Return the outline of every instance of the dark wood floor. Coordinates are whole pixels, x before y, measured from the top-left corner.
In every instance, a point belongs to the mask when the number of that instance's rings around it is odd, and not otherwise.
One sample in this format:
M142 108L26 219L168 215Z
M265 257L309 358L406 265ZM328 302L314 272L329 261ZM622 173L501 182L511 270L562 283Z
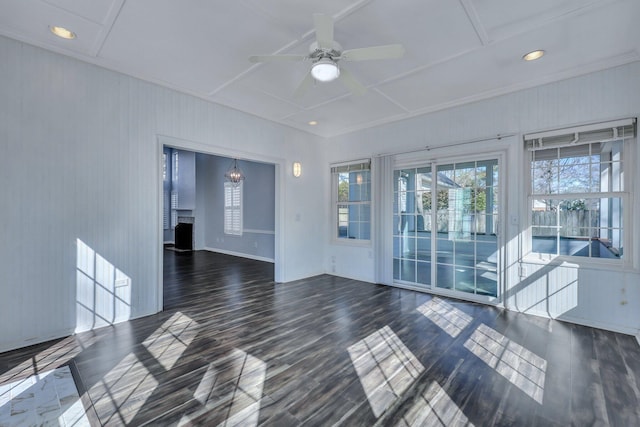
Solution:
M273 265L206 252L182 253L165 251L165 312L153 316L0 355L0 382L34 371L70 364L90 418L95 424L110 425L319 425L369 426L448 425L586 426L591 425L640 426L640 348L633 337L505 311L496 308L324 275L287 284L273 283Z

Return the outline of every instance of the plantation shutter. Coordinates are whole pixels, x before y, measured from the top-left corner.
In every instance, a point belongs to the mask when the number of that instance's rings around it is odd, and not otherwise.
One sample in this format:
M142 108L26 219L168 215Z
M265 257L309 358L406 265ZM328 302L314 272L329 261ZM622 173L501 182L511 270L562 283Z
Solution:
M224 234L242 235L242 189L243 183L241 182L238 186L226 181L224 184L225 205L224 216Z

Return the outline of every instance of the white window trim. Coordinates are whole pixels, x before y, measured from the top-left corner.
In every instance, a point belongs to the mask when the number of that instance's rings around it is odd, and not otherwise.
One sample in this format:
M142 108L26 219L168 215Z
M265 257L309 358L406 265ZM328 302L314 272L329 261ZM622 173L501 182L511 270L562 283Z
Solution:
M374 204L373 200L374 182L371 159L362 159L330 164L331 186L331 223L330 227L331 231L331 240L332 244L336 244L348 246L367 247L372 247L374 227ZM370 239L359 239L339 238L336 231L338 223L338 193L336 190L338 186L338 174L332 171L335 168L345 167L351 165L369 163L370 181L370 189L369 196L370 200L365 202L349 202L349 204L355 205L357 204L370 206L370 217L369 224L370 228L369 235Z
M637 134L630 138L615 137L609 140L624 140L623 150L624 176L623 174L624 191L611 193L606 192L598 193L563 193L550 198L569 198L573 197L590 198L591 194L619 196L623 199L623 227L624 255L622 259L612 259L551 254L532 252L532 208L533 200L542 196L533 194L531 171L532 150L528 147L531 143L538 144L542 138L571 134L577 135L582 132L590 132L600 129L613 128L632 125L635 129L637 119L633 118L585 125L533 133L523 135L523 146L524 152L523 161L524 181L524 217L522 233L522 260L527 263L536 264L564 264L575 265L581 268L594 269L616 268L625 271L637 272L640 268L635 252L637 246L633 238L636 232L631 214L636 206L632 187L636 174L636 146ZM548 148L558 148L570 144L565 144Z
M243 183L242 181L238 184L234 184L230 182L224 182L224 211L223 220L224 234L228 235L243 236ZM227 205L227 191L234 191L237 190L239 194L239 204L237 207L232 204L231 206ZM239 216L238 228L228 226L228 215L237 211ZM231 196L233 200L233 194Z

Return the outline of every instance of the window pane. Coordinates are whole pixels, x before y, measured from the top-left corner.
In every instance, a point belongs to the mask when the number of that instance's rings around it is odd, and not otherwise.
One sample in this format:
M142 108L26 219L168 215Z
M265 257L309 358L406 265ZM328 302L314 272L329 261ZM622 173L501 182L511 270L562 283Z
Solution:
M416 282L423 284L431 284L431 262L417 262L417 278Z
M557 161L546 161L544 162L540 162L532 169L532 189L534 194L554 194L558 193L558 183L559 169L557 165Z
M586 257L615 258L621 258L623 251L622 233L623 209L621 198L589 198L587 199L574 199L552 200L551 210L533 210L532 215L532 247L535 252ZM541 205L543 201L534 201Z
M498 221L498 215L476 215L476 230L475 239L479 241L488 241L495 242L497 233Z
M394 213L393 222L393 231L394 235L396 235L400 234L401 230L400 224L401 226L401 220L399 215L395 214Z
M415 282L416 276L416 271L415 273L416 265L415 261L405 260L399 260L398 264L399 272L399 276L400 280Z
M338 173L338 202L345 202L349 201L349 192L350 188L349 183L349 173Z
M431 260L431 238L417 238L416 241L416 258L423 260Z
M590 192L598 192L602 191L601 184L601 167L600 163L591 163L590 170Z
M483 165L479 165L476 167L475 174L476 179L475 186L481 188L483 188L487 186L487 169L491 167L485 164ZM491 170L489 170L489 173L491 173ZM489 178L492 179L491 175Z
M455 165L455 182L458 186L463 187L473 187L475 183L475 162L469 163L460 163Z
M415 236L416 232L416 215L401 215L400 233L406 236Z
M474 266L475 262L475 245L473 241L456 241L455 246L455 250L454 261L456 266Z
M341 167L342 172L334 172L334 178L337 184L336 209L337 225L336 236L339 238L349 239L370 240L371 236L371 209L370 205L371 197L371 172L368 170L353 170L349 171L349 167ZM394 206L394 212L398 207L395 201ZM398 223L400 219L395 219L394 222ZM400 198L401 194L396 194L397 198Z
M560 167L559 180L559 192L564 193L576 193L589 192L590 188L590 178L591 180L589 164L571 164Z
M454 273L453 266L449 265L439 264L437 266L436 275L437 287L442 288L449 289L453 289L454 277Z
M420 191L417 196L417 231L431 231L431 191Z
M476 289L476 294L482 295L497 296L497 275L495 271L491 271L482 269L475 269Z
M337 214L338 220L338 237L343 238L347 238L349 234L348 235L349 217L349 207L346 205L338 205L338 210Z

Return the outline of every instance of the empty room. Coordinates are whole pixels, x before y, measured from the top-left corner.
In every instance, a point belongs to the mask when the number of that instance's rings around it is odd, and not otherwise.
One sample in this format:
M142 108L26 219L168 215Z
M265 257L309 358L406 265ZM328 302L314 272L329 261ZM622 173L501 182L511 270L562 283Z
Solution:
M0 238L0 426L497 426L640 426L640 154L637 124L640 108L640 3L636 0L489 1L483 0L408 0L179 2L175 0L0 0Z

